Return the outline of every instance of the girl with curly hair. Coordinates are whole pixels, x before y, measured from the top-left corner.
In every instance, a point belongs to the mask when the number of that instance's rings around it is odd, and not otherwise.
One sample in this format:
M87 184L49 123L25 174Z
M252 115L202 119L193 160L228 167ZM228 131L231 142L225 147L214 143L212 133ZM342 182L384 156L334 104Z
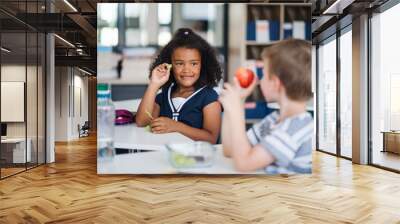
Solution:
M209 43L191 30L186 28L181 28L174 35L171 41L163 48L150 67L150 82L139 106L136 116L136 124L140 127L150 125L152 133L161 133L178 132L196 141L207 141L215 145L219 135L221 123L221 106L218 100L218 95L213 88L222 79L222 70L220 65L217 60L216 53ZM161 88L161 93L157 93Z

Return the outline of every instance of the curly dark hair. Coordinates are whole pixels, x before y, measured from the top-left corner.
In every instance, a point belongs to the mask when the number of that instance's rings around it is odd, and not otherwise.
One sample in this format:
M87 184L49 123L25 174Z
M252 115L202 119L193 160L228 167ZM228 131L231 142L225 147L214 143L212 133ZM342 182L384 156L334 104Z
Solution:
M200 52L201 56L201 69L199 78L194 85L196 89L206 85L210 87L217 86L222 77L222 70L220 65L217 59L215 50L208 42L188 28L181 28L176 31L172 39L167 45L163 47L158 55L150 66L150 76L153 69L160 64L167 63L171 64L171 60L172 54L175 49L180 48L196 49ZM162 89L169 87L171 83L175 81L174 75L170 75L169 79L162 87Z

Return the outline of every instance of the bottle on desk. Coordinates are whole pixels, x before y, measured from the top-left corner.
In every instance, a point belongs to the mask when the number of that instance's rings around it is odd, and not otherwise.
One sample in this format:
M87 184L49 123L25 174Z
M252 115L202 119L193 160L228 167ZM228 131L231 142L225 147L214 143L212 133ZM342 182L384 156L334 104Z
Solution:
M97 84L97 126L98 124L97 133L97 154L98 162L107 162L112 161L115 155L114 140L114 129L115 109L113 104L111 100L111 91L108 84Z

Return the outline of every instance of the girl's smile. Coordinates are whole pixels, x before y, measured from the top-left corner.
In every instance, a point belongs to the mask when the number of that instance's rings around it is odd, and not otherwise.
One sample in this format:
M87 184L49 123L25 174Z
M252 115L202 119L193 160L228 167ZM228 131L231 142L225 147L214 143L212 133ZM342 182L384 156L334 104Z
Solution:
M196 49L185 48L176 48L173 52L172 56L173 72L174 77L178 85L185 87L189 87L193 86L200 77L201 65L201 56L200 52Z

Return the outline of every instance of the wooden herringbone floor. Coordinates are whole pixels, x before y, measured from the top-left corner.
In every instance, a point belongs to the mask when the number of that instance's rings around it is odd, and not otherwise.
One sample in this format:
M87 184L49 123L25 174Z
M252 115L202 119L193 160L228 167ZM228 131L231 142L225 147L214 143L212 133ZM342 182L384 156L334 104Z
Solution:
M100 176L96 175L96 142L94 136L80 141L56 145L56 163L40 167L4 180L0 181L0 223L173 223L374 223L400 223L400 175L372 167L355 165L348 161L318 152L314 154L313 175L299 175L287 177L279 176L203 176L199 175L187 176Z

